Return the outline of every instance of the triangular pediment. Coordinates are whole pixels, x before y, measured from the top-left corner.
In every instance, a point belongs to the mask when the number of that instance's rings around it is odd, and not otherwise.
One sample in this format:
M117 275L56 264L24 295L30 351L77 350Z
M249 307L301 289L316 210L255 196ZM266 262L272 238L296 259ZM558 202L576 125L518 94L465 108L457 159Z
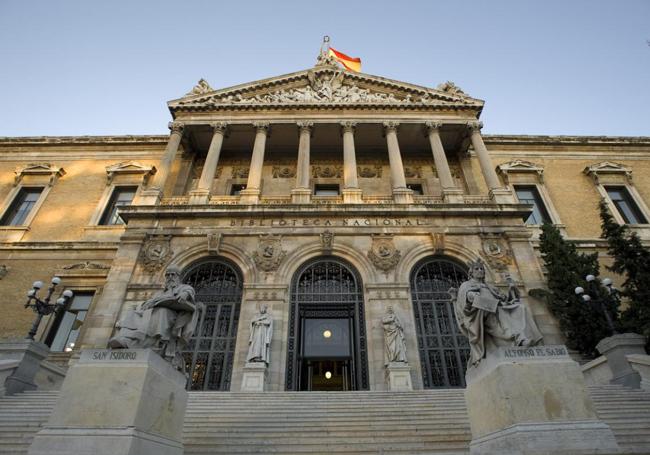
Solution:
M483 101L470 97L454 84L448 81L434 89L366 74L349 72L330 66L324 66L285 75L214 91L203 78L188 94L181 98L167 103L172 113L179 111L202 111L217 110L298 108L338 107L353 108L375 107L407 109L411 108L454 109L460 109L480 112L483 106Z

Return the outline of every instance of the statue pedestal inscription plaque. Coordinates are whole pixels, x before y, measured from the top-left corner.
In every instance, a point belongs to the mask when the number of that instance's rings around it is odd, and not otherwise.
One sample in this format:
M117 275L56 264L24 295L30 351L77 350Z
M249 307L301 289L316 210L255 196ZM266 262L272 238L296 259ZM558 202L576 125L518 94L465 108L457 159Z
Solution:
M80 361L70 368L49 421L37 435L29 451L29 455L127 455L183 455L182 431L188 394L185 389L186 377L150 349L128 350L82 350Z
M265 388L267 373L267 365L263 362L247 362L244 367L241 389L242 392L263 392Z
M465 394L473 437L470 447L471 454L532 455L617 454L619 449L611 429L598 419L578 365L569 356L565 346L537 346L533 347L499 347L474 367L469 368L466 376L467 386Z

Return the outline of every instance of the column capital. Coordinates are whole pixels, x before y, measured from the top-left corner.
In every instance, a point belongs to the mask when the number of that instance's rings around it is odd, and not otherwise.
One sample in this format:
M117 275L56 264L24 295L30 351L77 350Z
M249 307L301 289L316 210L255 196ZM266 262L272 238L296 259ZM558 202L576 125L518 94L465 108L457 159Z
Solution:
M298 121L296 123L298 127L301 132L307 132L311 133L312 130L314 125L314 122L310 121Z
M181 134L184 128L184 123L176 121L174 121L168 123L168 127L172 133L177 133Z
M467 123L467 127L472 133L477 132L481 133L480 132L483 126L483 123L479 121L472 121Z
M213 131L213 135L218 133L224 135L225 135L226 132L228 127L228 123L226 122L216 122L209 124Z
M270 128L270 123L268 122L254 122L253 125L255 128L257 133L261 132L268 136Z
M345 122L340 122L340 124L343 130L343 132L350 132L354 133L357 123L355 122L347 121L343 121Z
M443 124L442 122L438 121L427 121L429 122L425 122L425 128L428 134L429 133L434 132L439 133L440 130Z
M399 122L395 121L383 121L383 126L386 132L390 132L391 131L396 132L400 124Z

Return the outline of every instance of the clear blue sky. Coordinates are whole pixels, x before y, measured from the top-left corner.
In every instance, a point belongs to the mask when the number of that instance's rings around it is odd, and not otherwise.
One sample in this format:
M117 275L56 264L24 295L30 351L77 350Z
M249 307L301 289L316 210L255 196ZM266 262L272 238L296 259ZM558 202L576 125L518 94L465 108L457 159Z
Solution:
M0 136L50 135L164 134L170 117L165 102L183 95L203 76L215 89L313 67L323 34L331 35L334 48L362 58L364 72L431 87L450 79L471 95L487 102L482 116L487 134L650 135L650 0L443 1L335 1L119 1L58 1L0 0Z

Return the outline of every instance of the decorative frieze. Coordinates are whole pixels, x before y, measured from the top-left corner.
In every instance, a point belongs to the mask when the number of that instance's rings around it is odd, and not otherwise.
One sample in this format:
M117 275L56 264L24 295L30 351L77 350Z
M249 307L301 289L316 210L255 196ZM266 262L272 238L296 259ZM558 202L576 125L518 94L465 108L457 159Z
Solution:
M320 164L312 166L312 178L342 178L343 172L343 168L341 165L331 164Z
M401 252L395 247L392 235L384 234L379 235L373 235L371 248L368 252L367 255L371 262L379 269L385 272L388 272L396 266L401 258Z
M282 250L282 246L281 242L282 238L280 235L260 235L257 250L251 255L257 267L266 272L276 271L280 264L286 255L286 251Z
M357 167L357 172L359 177L366 178L381 178L382 174L383 166L379 165L363 165Z
M171 242L171 235L149 235L145 241L142 247L140 255L140 260L144 269L150 272L155 272L164 266L172 257Z
M232 169L231 173L231 177L234 179L244 179L248 178L250 168L247 166L233 166Z
M422 167L419 165L411 165L409 166L404 166L404 176L407 178L422 178Z
M83 261L85 262L76 263L68 265L63 267L64 270L106 270L110 269L110 265L99 263L88 261Z
M273 178L293 178L296 174L296 170L295 166L272 166L272 174Z

